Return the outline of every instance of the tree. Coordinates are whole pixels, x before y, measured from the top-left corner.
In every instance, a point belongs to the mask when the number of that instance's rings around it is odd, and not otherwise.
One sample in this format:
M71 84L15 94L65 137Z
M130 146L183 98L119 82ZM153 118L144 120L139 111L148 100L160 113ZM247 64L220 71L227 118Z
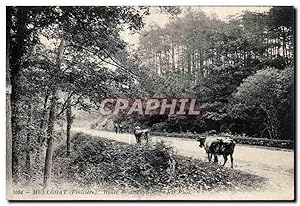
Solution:
M191 8L183 9L180 16L175 17L164 27L152 26L141 35L138 57L139 68L145 71L142 76L146 76L140 84L140 89L151 95L158 94L167 96L178 95L197 96L202 106L202 113L197 118L205 130L225 130L230 128L240 133L253 131L252 136L260 132L260 127L252 123L247 127L240 129L230 127L241 123L232 119L228 111L232 97L243 80L249 76L253 75L259 70L268 68L283 69L287 67L293 67L293 26L294 12L292 7L272 7L269 11L264 13L245 11L239 15L229 17L226 21L222 21L214 16L207 16L204 12ZM245 122L249 123L254 116L250 117ZM260 111L253 112L262 115ZM288 22L283 22L285 17Z
M23 118L31 112L24 106L28 100L32 100L33 117L30 121L39 126L34 128L40 133L36 136L43 135L45 127L48 138L44 175L44 182L46 187L50 176L52 149L51 147L54 133L53 126L59 113L63 113L71 105L60 102L59 92L69 92L73 101L72 106L81 103L83 95L90 95L92 100L97 99L91 91L98 88L103 95L110 84L106 82L116 79L113 75L105 76L111 72L101 73L108 70L107 65L129 73L129 69L124 66L118 55L125 47L125 43L120 37L119 32L127 27L132 30L139 29L144 25L142 21L144 13L147 9L135 7L7 7L8 40L9 68L12 87L11 103L12 107L12 159L14 180L18 182L18 178L22 173L18 170L23 167L21 162L23 151L31 151L23 149L22 143L26 137L23 123L27 121ZM41 37L53 44L62 42L62 35L65 42L65 53L58 66L56 46L45 47L41 41ZM86 61L77 61L72 57L83 55ZM35 137L27 139L34 145ZM96 82L88 84L92 78L97 78ZM46 123L45 117L48 112L50 117ZM37 120L40 113L44 118ZM80 82L82 87L76 88ZM31 157L27 155L29 162ZM91 92L84 94L87 90ZM91 76L93 72L96 76ZM75 69L70 70L71 66Z
M8 73L10 77L12 88L11 99L12 119L12 170L13 180L17 180L19 164L18 162L19 146L20 142L19 138L21 130L19 124L21 121L18 116L19 110L19 105L18 105L21 100L21 95L22 88L20 82L22 66L26 64L28 55L32 50L33 46L37 41L37 33L41 28L54 22L56 17L54 7L13 7L9 6L7 9L7 31L8 33L7 38L8 44L9 66L9 71Z
M280 71L280 70L269 68L271 69L260 70L256 72L253 76L250 76L244 80L242 84L238 87L237 91L234 95L234 105L232 111L233 117L238 117L242 119L247 117L247 110L254 111L260 111L263 116L263 121L262 123L264 126L262 133L266 131L268 132L270 138L274 139L283 138L287 137L281 137L281 135L286 128L281 128L281 122L280 115L282 112L287 113L288 111L286 107L287 105L291 105L293 100L293 96L291 92L293 87L293 70L290 68Z
M45 159L44 174L43 187L47 187L49 183L51 173L52 155L53 150L54 132L54 127L56 116L56 110L58 97L57 94L58 91L57 84L54 84L51 89L51 97L52 95L50 106L49 116L47 132L47 147ZM63 62L64 44L64 39L62 39L58 48L56 64L56 69L53 70L55 73L60 70L61 70L62 60ZM54 73L53 76L55 75Z

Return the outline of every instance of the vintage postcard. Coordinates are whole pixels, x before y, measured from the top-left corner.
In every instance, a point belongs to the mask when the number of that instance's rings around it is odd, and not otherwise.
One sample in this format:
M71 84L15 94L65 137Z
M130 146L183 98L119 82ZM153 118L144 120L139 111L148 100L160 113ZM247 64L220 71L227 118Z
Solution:
M6 6L6 76L7 200L145 200L250 201L254 200L281 201L295 201L295 78L294 74L295 22L295 9L290 6L254 6L250 7L232 6Z

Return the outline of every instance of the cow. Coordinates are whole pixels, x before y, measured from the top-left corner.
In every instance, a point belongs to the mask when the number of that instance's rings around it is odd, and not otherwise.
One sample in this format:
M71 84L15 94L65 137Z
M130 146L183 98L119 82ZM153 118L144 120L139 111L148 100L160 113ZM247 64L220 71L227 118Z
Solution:
M141 138L144 137L148 145L149 141L149 137L150 139L149 135L150 131L149 129L140 129L140 127L138 126L134 128L134 134L136 138L136 140L138 144L141 144Z
M210 161L211 163L212 155L214 155L214 162L218 164L218 160L217 155L223 155L224 160L223 167L226 163L228 158L228 155L230 155L231 163L231 168L233 168L233 155L235 146L235 142L233 139L225 137L201 137L196 140L200 142L199 148L200 146L200 148L204 147L208 156L209 163Z

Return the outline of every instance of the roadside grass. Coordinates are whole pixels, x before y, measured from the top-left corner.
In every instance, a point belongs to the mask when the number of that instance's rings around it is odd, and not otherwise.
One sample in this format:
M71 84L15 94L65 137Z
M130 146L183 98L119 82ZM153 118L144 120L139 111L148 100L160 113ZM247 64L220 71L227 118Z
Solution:
M84 188L98 186L110 188L117 188L128 191L148 191L160 193L166 191L186 191L190 192L213 191L250 191L262 189L265 183L265 179L261 177L248 173L195 159L181 156L176 154L172 147L166 145L163 141L155 144L143 145L132 145L102 138L89 136L82 133L76 133L72 139L72 148L71 155L66 158L66 149L65 145L60 145L55 149L53 157L53 179L58 186L63 183L80 185Z

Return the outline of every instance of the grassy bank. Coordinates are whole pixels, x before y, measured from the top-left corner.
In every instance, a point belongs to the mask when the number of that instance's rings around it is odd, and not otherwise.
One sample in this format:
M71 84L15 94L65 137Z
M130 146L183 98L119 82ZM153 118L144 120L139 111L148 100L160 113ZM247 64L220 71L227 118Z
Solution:
M197 160L177 155L172 148L167 146L162 142L152 145L132 145L90 136L80 133L76 133L72 140L72 151L70 157L65 157L66 149L64 145L60 146L55 150L53 158L53 171L56 183L76 183L84 187L95 186L115 187L131 191L145 191L160 192L168 190L177 191L233 191L256 190L263 186L264 182L263 178L244 172Z

